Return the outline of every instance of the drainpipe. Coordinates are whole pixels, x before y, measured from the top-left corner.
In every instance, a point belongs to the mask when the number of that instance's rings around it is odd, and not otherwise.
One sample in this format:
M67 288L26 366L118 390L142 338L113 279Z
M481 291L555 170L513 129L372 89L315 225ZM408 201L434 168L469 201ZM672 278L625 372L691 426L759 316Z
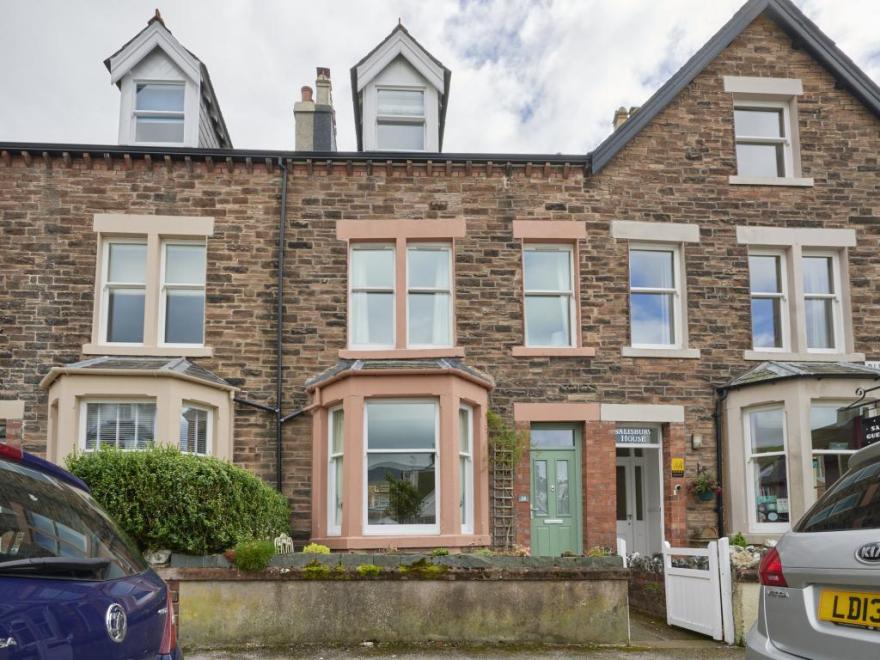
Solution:
M713 415L715 430L716 458L716 477L722 489L721 497L716 498L716 509L718 534L719 538L724 537L724 499L727 494L723 476L723 457L722 442L723 434L722 430L723 406L728 394L727 390L724 386L716 388L715 409Z

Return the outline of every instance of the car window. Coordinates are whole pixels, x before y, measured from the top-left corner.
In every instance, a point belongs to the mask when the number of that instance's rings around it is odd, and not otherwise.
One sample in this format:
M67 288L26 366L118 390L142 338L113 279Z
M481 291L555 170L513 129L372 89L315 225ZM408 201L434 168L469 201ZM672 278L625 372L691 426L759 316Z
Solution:
M876 459L854 470L850 470L825 493L804 516L796 528L796 532L812 532L869 529L880 529L880 455Z
M138 549L115 525L89 494L54 477L22 464L0 460L0 562L49 557L81 559L101 558L110 560L110 564L104 574L106 580L137 574L144 571L147 567Z

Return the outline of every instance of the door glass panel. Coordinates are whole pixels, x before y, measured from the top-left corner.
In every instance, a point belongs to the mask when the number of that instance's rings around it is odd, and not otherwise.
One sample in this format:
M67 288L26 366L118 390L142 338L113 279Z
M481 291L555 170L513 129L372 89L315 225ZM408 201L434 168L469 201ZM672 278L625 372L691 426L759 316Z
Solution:
M617 448L616 451L616 456L619 457L628 457L630 454L631 449L625 448Z
M617 497L617 521L626 521L627 508L626 497L626 470L624 466L618 465L616 469L617 475L616 479Z
M534 510L536 515L548 515L547 463L545 460L536 460L534 463Z
M634 476L636 516L636 520L641 521L644 519L643 512L643 493L642 470L641 466L636 465L634 468L635 472Z
M531 431L531 446L535 448L546 449L568 449L575 447L575 433L573 429L559 429L533 428Z
M557 515L570 515L569 477L567 460L556 460L556 479Z

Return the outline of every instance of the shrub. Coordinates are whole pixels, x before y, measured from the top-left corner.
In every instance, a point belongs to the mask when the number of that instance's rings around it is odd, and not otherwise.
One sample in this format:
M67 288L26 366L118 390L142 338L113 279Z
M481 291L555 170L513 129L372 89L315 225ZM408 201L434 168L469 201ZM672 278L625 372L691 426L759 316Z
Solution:
M235 547L235 555L234 562L237 567L244 571L260 571L266 568L270 560L274 555L274 542L270 540L253 540L239 542Z
M611 548L602 546L594 546L589 548L585 554L585 556L590 557L600 557L613 556L615 553Z
M314 543L310 543L304 547L302 551L303 553L322 554L330 554L330 548L324 545Z
M317 561L313 561L301 569L303 577L307 579L326 579L330 577L332 572L330 567Z
M736 532L730 539L730 545L744 548L748 545L745 536L740 532Z
M434 548L429 554L434 557L447 556L450 554L448 548Z
M363 564L357 566L356 570L358 574L364 577L374 577L378 576L381 572L381 567L373 564Z
M191 554L204 554L224 551L241 541L274 537L290 531L290 511L285 498L251 473L218 459L181 453L174 447L158 447L141 451L125 451L109 448L86 454L73 455L67 459L68 469L87 483L96 499L143 550L164 549Z

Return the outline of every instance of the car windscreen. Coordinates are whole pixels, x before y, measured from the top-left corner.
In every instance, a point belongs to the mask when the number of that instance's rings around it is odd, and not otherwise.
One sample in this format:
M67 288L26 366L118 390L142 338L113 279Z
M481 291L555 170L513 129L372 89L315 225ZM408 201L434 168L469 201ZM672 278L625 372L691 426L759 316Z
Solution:
M813 532L870 529L880 528L880 455L872 461L848 472L831 487L810 509L795 528L796 532Z
M148 567L137 548L116 526L89 494L48 474L16 462L0 460L0 574L4 574L4 563L8 573L21 569L22 564L44 564L50 568L54 558L73 560L106 560L106 562L90 562L101 567L100 574L91 578L112 579L141 573ZM30 569L32 575L42 575L38 567Z

